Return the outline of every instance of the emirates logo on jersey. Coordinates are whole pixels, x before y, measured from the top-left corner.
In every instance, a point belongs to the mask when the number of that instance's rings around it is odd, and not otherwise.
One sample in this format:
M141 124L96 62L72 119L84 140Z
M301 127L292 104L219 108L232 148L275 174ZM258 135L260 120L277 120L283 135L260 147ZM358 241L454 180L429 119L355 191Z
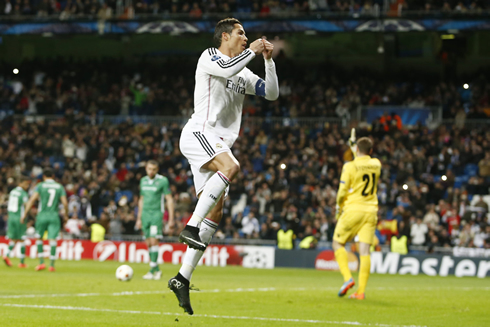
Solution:
M238 81L236 85L232 80L227 80L226 88L231 90L237 93L241 94L245 94L246 89L245 88L245 81L241 76L240 78L239 76Z

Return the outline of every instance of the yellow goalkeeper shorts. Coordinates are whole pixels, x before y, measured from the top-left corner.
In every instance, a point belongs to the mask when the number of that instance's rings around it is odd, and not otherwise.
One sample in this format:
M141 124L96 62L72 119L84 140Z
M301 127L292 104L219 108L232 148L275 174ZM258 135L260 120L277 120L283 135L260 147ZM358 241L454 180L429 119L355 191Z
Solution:
M372 244L377 223L377 212L349 211L344 211L341 215L335 229L333 239L339 243L344 244L353 239L357 234L359 237L359 241L363 243Z

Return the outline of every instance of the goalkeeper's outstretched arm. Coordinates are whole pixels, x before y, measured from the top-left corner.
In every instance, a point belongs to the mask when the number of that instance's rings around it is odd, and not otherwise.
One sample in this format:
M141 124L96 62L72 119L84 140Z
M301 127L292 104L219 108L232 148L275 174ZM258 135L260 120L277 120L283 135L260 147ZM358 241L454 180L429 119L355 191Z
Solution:
M349 146L352 152L354 158L356 158L357 151L356 134L355 128L352 128L351 131L351 135L348 141Z

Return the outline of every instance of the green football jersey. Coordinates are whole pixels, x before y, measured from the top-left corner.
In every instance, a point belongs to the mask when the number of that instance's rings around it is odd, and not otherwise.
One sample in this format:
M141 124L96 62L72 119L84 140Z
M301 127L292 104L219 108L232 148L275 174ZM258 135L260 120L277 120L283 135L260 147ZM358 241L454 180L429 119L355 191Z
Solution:
M143 196L143 211L159 211L164 212L164 201L165 195L170 194L169 182L167 178L161 175L157 174L152 180L147 176L143 177L140 182L140 196Z
M20 187L16 187L9 193L8 208L8 218L13 219L20 220L20 219L24 212L24 205L28 200L28 193L24 189Z
M55 214L57 215L59 211L58 207L61 197L66 195L64 187L60 184L51 179L49 179L36 185L35 192L39 193L39 201L38 214Z

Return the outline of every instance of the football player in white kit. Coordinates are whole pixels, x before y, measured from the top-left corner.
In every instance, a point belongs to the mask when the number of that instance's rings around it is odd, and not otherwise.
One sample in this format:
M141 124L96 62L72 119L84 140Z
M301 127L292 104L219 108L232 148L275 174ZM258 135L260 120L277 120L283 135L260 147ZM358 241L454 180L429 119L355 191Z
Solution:
M206 49L199 58L195 75L194 112L182 131L180 142L180 150L189 162L193 173L196 192L199 197L195 210L187 225L180 235L179 240L188 245L179 274L169 280L168 285L178 298L180 306L189 314L193 314L189 296L189 285L192 274L203 254L222 218L223 201L229 186L240 169L239 163L232 153L231 148L239 134L243 103L246 94L262 96L273 102L279 95L279 86L274 63L272 59L273 44L264 39L254 40L247 49L247 39L241 22L233 18L227 18L220 21L215 27L214 40L218 47ZM265 81L253 73L245 66L259 54L263 54L265 65Z

